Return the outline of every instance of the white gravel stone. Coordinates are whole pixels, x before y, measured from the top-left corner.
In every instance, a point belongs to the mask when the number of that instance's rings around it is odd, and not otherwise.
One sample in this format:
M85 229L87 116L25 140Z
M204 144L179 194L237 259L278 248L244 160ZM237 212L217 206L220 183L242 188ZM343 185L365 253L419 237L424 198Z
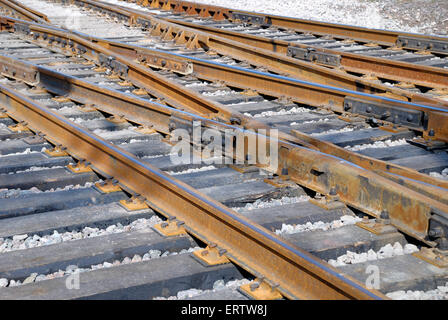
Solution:
M443 169L440 173L436 172L430 172L429 175L433 177L445 180L448 180L448 168Z
M28 236L27 234L26 234L22 234L24 235L14 235L13 237L13 241L19 241L24 240L29 237Z
M182 300L200 295L214 292L218 292L225 289L237 290L240 286L246 284L251 281L247 279L242 279L240 280L233 280L226 283L222 280L217 280L213 285L213 289L209 290L204 290L193 288L186 290L184 290L177 292L176 296L171 296L167 298L163 297L156 297L152 299L157 300Z
M404 251L403 249L404 254L411 254L415 252L418 252L419 250L417 246L412 244L406 244L404 247Z
M9 281L5 278L0 278L0 287L4 287L8 286Z

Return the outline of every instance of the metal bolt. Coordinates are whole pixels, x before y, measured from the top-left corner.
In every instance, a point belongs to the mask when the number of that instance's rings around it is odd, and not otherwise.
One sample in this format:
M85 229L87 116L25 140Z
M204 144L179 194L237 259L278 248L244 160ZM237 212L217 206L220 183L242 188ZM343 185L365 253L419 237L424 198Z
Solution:
M333 196L337 195L336 187L332 187L330 190L330 191L329 195Z
M436 227L431 228L428 233L429 236L433 238L440 238L444 236L444 231L440 226L436 226Z
M380 215L381 220L382 219L386 219L385 220L389 219L389 214L387 210L383 210Z

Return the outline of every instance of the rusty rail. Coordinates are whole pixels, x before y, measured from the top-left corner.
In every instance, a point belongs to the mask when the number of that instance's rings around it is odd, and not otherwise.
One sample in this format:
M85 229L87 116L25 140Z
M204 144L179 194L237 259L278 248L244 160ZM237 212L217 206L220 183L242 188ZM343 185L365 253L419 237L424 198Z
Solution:
M155 125L155 129L164 133L169 133L169 122L168 117L172 115L165 109L161 109L157 104L145 103L128 95L118 94L114 91L100 90L87 82L71 77L50 69L17 60L10 57L0 56L0 70L9 70L0 73L9 77L23 81L32 85L37 85L57 95L68 96L80 103L97 105L101 105L103 111L113 114L122 114L129 120L144 125ZM292 134L302 141L314 147L323 152L337 156L354 163L368 170L372 170L398 182L397 174L402 178L408 178L405 185L434 199L447 203L446 194L444 189L448 190L448 182L423 174L411 169L388 163L351 152L347 150L309 136L293 129ZM246 126L256 128L258 123Z
M316 47L310 45L296 44L292 44L286 41L269 39L258 36L245 34L228 30L205 26L181 20L165 18L164 20L198 30L255 47L286 55L290 46L311 50L325 54L340 56L340 65L344 70L357 73L372 74L380 78L384 78L391 79L396 81L409 82L419 85L432 88L442 88L448 86L448 71L441 68L423 66L410 63L395 61L382 58L364 56L359 54L350 53ZM149 16L152 14L129 8L121 6L116 6L123 10L144 16ZM184 7L179 6L172 12L177 12L182 13ZM197 15L196 10L187 10L186 14ZM141 5L146 5L154 7L149 2L141 2ZM74 3L85 2L82 0L75 0ZM218 17L225 16L225 12Z

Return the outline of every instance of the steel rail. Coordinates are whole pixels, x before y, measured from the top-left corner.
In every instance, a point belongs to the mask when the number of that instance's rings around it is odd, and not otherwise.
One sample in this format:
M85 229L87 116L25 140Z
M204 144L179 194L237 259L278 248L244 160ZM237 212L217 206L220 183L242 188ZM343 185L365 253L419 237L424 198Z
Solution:
M205 26L177 19L161 18L166 21L181 25L238 42L269 51L286 55L290 46L307 49L326 54L341 56L340 65L345 71L364 74L371 74L380 78L384 78L402 82L410 82L414 84L432 88L445 88L448 84L448 71L444 69L391 60L382 58L366 56L359 54L321 48L316 46L292 43L282 40L269 39L259 36L246 34L223 29ZM121 6L115 6L126 11L144 16L151 16L151 13L146 12ZM74 0L73 3L80 3L86 1L80 0Z
M432 246L438 245L428 237L429 227L435 216L448 220L448 205L383 177L341 158L318 151L298 146L288 141L280 140L278 149L279 165L275 173L282 174L286 171L289 178L306 187L323 194L337 194L342 202L359 209L368 214L378 217L385 211L389 213L392 224L404 232ZM232 126L152 102L117 91L94 85L83 80L59 74L53 71L40 67L39 77L28 76L24 79L39 78L41 84L56 94L64 94L81 103L97 103L103 111L116 115L122 115L126 118L136 122L149 124L163 132L170 132L174 128L191 127L194 118L200 119L211 128L224 131L229 128L236 130L244 130L239 127ZM448 190L441 188L442 198L446 198ZM31 68L25 68L31 72L36 72Z
M0 100L10 116L18 120L24 120L32 129L46 134L48 139L54 143L63 144L74 157L88 160L97 171L114 177L125 187L134 191L146 198L153 208L157 208L165 214L184 221L189 231L208 243L215 242L219 247L227 250L227 256L239 265L257 275L263 275L271 282L279 285L278 289L285 297L299 299L387 299L384 295L374 290L369 290L355 280L341 274L327 263L292 245L260 226L251 222L246 218L154 167L141 161L131 154L120 149L45 107L32 102L19 93L0 85Z
M448 45L448 37L426 35L404 32L376 29L333 23L275 15L235 9L212 5L202 4L190 1L176 0L127 0L127 2L135 3L157 9L187 14L191 16L197 15L201 17L211 17L218 21L223 20L233 21L238 19L238 16L246 16L250 19L249 22L261 21L263 25L273 26L290 29L304 33L309 32L313 34L332 36L336 38L349 39L366 42L374 42L383 45L393 46L398 44L399 37L409 37L416 38L423 41L428 40L443 41ZM402 44L404 48L413 49L425 49L432 52L448 53L445 51L439 51L438 48L422 47L418 48L412 47Z
M12 0L0 0L0 7L6 8L11 11L16 13L19 18L29 21L31 21L44 24L49 22L48 18L43 14L37 11L32 9L25 6L19 2Z
M357 156L339 152L335 145L333 151L329 151L328 146L322 143L316 144L314 140L308 141L310 139L294 139L294 136L290 136L281 134L282 138L294 143L314 147L320 151L325 146L325 151L335 155L337 151L341 158L352 161L364 168L381 173L387 174L395 180L395 176L390 176L392 173L411 179L406 185L435 199L442 201L445 199L444 189L448 188L448 184L438 179L417 172L408 168L398 166L391 164L386 165L382 162L374 159L362 160ZM61 88L68 87L79 88L73 79L67 80L63 80L62 75L42 67L36 69L31 65L3 57L0 62L5 69L5 65L9 71L5 74L12 77L16 77L25 74L32 70L37 72L51 80L41 81L41 85L45 86L49 90L60 95L65 95L69 93ZM206 75L215 74L217 78L222 80L226 78L222 72L217 74L213 70L217 68L229 69L229 67L204 61L194 58L186 58L178 55L171 55L166 53L155 51L157 57L161 57L167 61L172 61L173 56L176 58L175 63L191 62L195 63L194 68L198 67L196 63L201 61L206 65L211 65L212 69L205 69L203 76L210 77ZM246 75L243 77L236 77L239 81L238 85L245 85L249 83L255 84L255 79L259 79L260 73L239 68L231 67L227 72L234 72L233 78L241 72ZM244 121L246 128L267 128L264 124L255 121L249 118ZM106 97L102 97L100 93L85 92L83 103L86 96L101 97L88 103L100 103ZM268 77L265 75L260 79L267 79L270 81L264 87L274 87L279 80L277 77ZM98 64L98 55L93 54L94 50L89 46L87 59L94 59ZM138 110L133 114L127 114L129 119L138 123L139 115ZM32 83L36 76L35 75L28 78L21 78L21 79ZM115 44L108 41L107 46L111 49ZM49 29L50 35L60 35L60 33L53 34L54 29ZM122 110L131 110L133 107L123 106ZM124 50L122 47L119 51L129 57L129 54L125 54ZM159 131L167 132L166 128L158 128ZM68 84L65 86L60 86L61 81ZM114 110L114 114L119 114L120 110ZM302 95L306 95L309 90L305 90ZM116 106L121 105L121 102L116 102ZM149 119L159 116L151 115ZM155 50L147 50L153 54ZM179 58L184 58L187 60L179 60ZM241 118L246 118L242 114ZM296 132L294 135L298 136Z

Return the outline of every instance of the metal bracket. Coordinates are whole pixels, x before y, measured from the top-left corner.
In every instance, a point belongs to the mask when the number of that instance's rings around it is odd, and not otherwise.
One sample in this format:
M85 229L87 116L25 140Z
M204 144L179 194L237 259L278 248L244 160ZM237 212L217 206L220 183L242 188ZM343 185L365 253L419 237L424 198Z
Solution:
M83 112L96 112L97 110L94 106L94 104L86 104L78 106L78 109Z
M9 118L8 114L6 112L2 107L0 110L0 119L4 119Z
M80 160L76 165L71 164L67 166L68 170L69 170L74 173L84 173L93 171L90 167L88 162L84 160Z
M29 34L31 32L28 24L18 23L14 23L14 29L16 33L20 33Z
M412 254L414 256L440 268L447 268L448 266L448 256L437 249L431 248L421 248L421 250Z
M422 111L392 106L385 104L368 101L352 97L346 97L344 101L344 110L353 113L372 117L393 123L408 126L413 128L424 129L424 112Z
M47 149L46 148L45 153L52 157L61 157L68 156L68 154L65 150L68 148L60 146L56 146L52 149Z
M411 139L407 139L406 142L413 145L423 148L427 150L437 150L446 149L448 148L448 144L446 142L438 140L427 140L423 138L419 138Z
M241 286L240 289L243 293L252 298L258 300L278 300L282 299L281 293L277 290L276 286L272 286L266 282L263 278L259 278L247 284Z
M428 49L432 52L448 53L448 42L443 40L424 39L405 36L399 36L395 44L399 47L403 47L424 50Z
M34 135L27 137L23 139L22 140L26 143L30 145L34 145L46 143L44 142L46 141L42 136L38 135Z
M24 122L20 122L18 123L13 125L9 125L8 128L10 131L15 132L30 131L30 129L25 125L28 125Z
M181 235L186 234L186 229L185 231L184 224L186 224L182 221L178 221L174 218L176 217L172 217L167 221L169 222L163 222L159 224L153 226L154 231L155 230L162 235L167 237L172 236L177 236Z
M96 189L103 193L109 193L118 192L122 190L118 184L118 181L114 179L108 179L105 181L96 183L95 186Z
M117 124L127 123L127 121L123 115L113 115L107 118L106 119L106 120L111 122Z
M20 61L4 56L0 56L0 74L11 78L20 80L26 83L31 85L35 85L39 84L40 80L40 76L39 71L35 68L29 65L20 62Z
M230 260L225 256L226 250L224 249L218 249L217 245L215 244L210 244L210 245L205 248L206 249L198 250L193 252L193 256L202 263L207 266L221 265L222 264L230 263Z
M244 23L247 23L259 25L264 25L267 21L265 16L255 15L243 13L235 12L233 13L232 14L232 20L236 21L240 21Z
M376 235L381 235L393 233L397 232L397 229L389 223L385 223L380 219L375 220L371 220L367 218L363 219L365 220L356 223L357 226L370 232Z
M289 46L287 50L287 55L301 60L307 61L329 66L333 66L337 67L340 66L341 56L339 55L333 54L317 51L313 48L301 48L297 47Z
M145 199L137 195L135 195L130 198L126 200L120 200L120 205L124 207L127 211L133 211L147 209L149 208L145 201Z
M176 60L171 58L167 58L163 56L155 54L150 54L146 52L137 52L137 58L139 62L144 63L151 67L159 68L164 70L168 70L174 72L185 75L192 74L193 72L193 64L191 63L180 60Z

